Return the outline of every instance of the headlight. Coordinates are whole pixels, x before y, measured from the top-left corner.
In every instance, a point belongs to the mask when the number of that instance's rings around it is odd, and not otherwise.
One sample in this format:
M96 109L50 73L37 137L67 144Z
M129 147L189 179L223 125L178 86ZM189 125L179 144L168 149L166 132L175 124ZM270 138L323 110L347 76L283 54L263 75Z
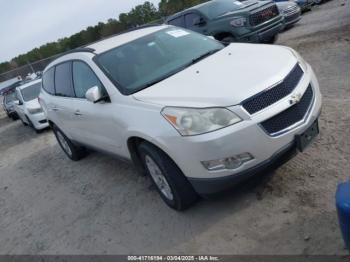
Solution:
M205 133L213 131L232 125L241 121L241 118L232 112L227 109L223 108L209 108L205 109L183 108L168 107L163 109L161 113L167 119L181 135L186 136L196 135Z
M237 17L235 18L230 22L231 26L236 27L241 27L246 25L247 19L243 17Z
M33 109L28 109L28 112L31 114L37 114L43 112L42 108L31 108Z
M302 68L304 71L305 73L307 70L307 63L300 54L293 49L291 48L289 48L290 50L296 58L300 64Z

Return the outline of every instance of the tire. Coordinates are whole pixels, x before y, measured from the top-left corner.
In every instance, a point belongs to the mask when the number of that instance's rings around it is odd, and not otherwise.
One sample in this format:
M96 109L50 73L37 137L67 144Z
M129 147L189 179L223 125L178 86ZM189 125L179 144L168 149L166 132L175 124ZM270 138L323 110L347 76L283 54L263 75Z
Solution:
M231 43L235 42L235 38L232 36L227 36L219 40L221 42L225 45L229 45Z
M78 161L85 157L86 156L86 152L85 148L76 145L60 130L57 126L53 126L53 128L52 128L58 142L58 143L63 151L66 155L67 157L74 161Z
M22 118L20 118L21 121L24 126L28 126L28 124L24 122Z
M147 142L144 142L139 145L138 150L143 164L147 173L150 177L158 192L165 203L171 208L179 211L187 209L197 201L198 196L187 179L179 168L170 157L158 148Z

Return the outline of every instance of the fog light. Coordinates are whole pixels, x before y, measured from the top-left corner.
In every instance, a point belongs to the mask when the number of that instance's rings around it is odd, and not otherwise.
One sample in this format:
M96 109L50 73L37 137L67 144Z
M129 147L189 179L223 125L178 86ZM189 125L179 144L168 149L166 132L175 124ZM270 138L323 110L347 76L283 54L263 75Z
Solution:
M206 161L202 161L203 166L210 171L224 170L225 169L229 170L236 169L246 162L247 162L253 159L253 156L249 153L244 153L235 156L222 159Z

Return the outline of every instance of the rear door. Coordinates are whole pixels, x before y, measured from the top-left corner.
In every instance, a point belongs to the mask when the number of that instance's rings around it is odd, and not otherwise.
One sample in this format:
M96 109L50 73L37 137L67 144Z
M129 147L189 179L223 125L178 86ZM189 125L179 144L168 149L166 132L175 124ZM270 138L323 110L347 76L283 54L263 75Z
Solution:
M55 90L55 94L53 106L53 110L56 117L60 122L59 126L70 138L74 139L78 138L74 130L75 122L74 124L75 119L73 115L74 113L74 101L75 95L73 87L72 77L72 62L68 61L55 66L54 82Z

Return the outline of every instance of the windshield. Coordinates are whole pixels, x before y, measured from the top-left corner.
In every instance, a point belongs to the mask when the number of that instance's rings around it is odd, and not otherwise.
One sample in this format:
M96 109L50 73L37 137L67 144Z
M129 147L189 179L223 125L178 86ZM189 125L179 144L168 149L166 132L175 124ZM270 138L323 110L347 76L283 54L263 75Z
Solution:
M38 83L33 85L31 85L21 90L22 98L23 96L24 101L30 101L38 97L40 92L41 86L41 82Z
M205 59L205 54L209 55L214 52L220 50L224 47L221 43L199 34L174 27L156 32L106 52L96 57L97 63L116 85L121 92L126 95L131 94L150 86L180 71L194 63L199 61L201 57Z
M211 1L198 7L198 10L208 17L210 19L212 19L229 12L235 11L237 10L245 7L245 4L241 3L243 1L227 0L217 0L215 1Z
M14 101L15 99L16 101L16 96L15 92L11 92L11 93L6 94L5 99L5 103L7 104Z

